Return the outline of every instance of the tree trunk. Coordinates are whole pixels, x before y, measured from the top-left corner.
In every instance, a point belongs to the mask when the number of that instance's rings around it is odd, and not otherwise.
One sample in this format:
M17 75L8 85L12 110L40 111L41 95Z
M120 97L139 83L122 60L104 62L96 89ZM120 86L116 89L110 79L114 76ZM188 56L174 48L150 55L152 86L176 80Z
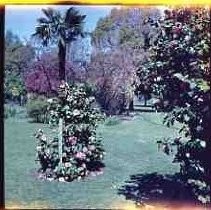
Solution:
M58 145L59 159L59 165L61 168L62 164L62 148L63 134L63 120L61 117L59 120L59 126L58 141Z
M59 41L58 46L59 50L58 54L59 62L59 78L60 80L64 80L65 82L66 78L65 71L66 55L66 46L61 43L61 41Z

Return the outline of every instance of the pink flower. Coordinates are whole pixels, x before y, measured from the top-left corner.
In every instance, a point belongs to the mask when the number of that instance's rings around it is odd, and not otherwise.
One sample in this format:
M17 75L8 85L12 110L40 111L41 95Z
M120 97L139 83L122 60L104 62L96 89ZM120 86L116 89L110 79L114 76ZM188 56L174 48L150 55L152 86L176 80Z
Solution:
M93 145L89 145L88 147L90 151L91 151L95 150L95 146Z
M83 168L86 168L86 164L84 162L82 165Z
M71 143L71 145L75 145L77 142L77 137L73 136L70 136L68 139L69 143Z
M86 157L85 153L81 152L77 152L75 156L76 158L81 159L85 159Z

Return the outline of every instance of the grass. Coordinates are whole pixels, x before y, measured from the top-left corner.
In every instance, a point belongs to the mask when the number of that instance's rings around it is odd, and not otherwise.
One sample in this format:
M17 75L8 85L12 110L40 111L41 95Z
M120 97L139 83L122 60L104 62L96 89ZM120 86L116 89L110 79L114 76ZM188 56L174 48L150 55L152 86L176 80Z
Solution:
M26 120L10 119L5 120L5 186L6 208L14 207L33 208L96 208L114 208L117 203L121 203L125 201L125 197L117 194L118 190L131 175L139 173L151 173L155 172L162 173L173 173L178 171L178 166L171 163L172 157L166 155L161 152L158 152L156 142L160 138L176 135L175 129L167 128L161 124L162 118L160 113L141 113L140 115L128 120L123 120L116 124L109 126L105 124L100 126L98 130L101 133L106 152L104 174L94 177L89 177L81 181L74 181L70 183L52 182L46 182L38 180L33 175L38 167L35 161L35 154L36 140L32 134L39 128L49 131L48 125L29 123Z

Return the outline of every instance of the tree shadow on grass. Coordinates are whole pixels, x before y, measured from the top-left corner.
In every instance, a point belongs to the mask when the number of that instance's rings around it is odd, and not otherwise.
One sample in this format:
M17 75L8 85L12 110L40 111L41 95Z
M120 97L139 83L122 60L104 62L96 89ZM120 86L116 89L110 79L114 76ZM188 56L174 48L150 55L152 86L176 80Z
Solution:
M148 174L143 174L131 175L130 180L126 181L125 185L118 189L118 194L125 196L126 200L131 200L138 204L147 204L158 203L166 205L179 204L181 205L182 203L189 204L196 206L200 205L198 201L194 197L193 193L191 191L190 187L184 184L180 175L179 174L169 175L163 175L156 173L152 173Z

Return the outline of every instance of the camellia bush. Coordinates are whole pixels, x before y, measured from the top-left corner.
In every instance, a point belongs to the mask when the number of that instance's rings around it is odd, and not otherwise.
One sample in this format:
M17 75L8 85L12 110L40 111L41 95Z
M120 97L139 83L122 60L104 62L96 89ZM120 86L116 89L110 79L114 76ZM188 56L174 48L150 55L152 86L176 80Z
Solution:
M211 153L211 81L210 59L211 54L210 43L210 12L208 8L175 8L170 10L166 10L163 19L153 24L159 28L159 32L158 37L151 49L150 54L150 61L138 69L137 73L141 78L144 74L145 80L153 86L153 92L159 100L157 106L166 112L166 116L163 121L169 126L174 125L175 122L179 122L181 126L177 138L172 139L167 142L159 141L158 143L163 145L163 149L168 155L173 148L176 148L174 162L180 163L182 173L187 184L191 185L194 193L199 201L203 203L210 203L211 175L211 161L210 157Z
M39 170L41 176L50 180L58 179L61 181L71 181L75 179L80 179L92 173L97 174L102 173L104 153L105 153L101 142L101 138L97 135L96 130L98 123L103 119L103 115L93 106L94 98L87 95L84 86L75 86L69 87L64 81L60 86L58 92L58 98L49 99L49 106L48 110L50 115L50 125L59 129L56 137L47 136L42 130L39 130L36 135L38 143L37 150L37 158L41 166Z

